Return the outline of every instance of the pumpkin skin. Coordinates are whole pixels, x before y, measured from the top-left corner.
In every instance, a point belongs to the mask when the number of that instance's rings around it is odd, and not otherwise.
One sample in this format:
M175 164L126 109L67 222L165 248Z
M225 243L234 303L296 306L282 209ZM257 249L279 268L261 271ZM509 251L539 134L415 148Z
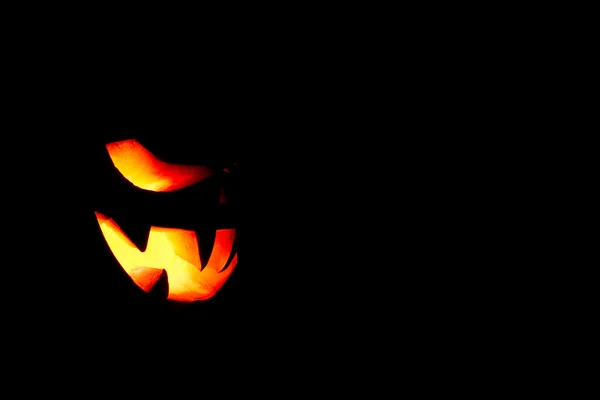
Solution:
M237 266L238 258L235 246L236 228L230 211L236 207L228 190L236 167L229 159L218 164L208 158L205 166L188 157L158 157L146 146L153 141L139 134L140 138L128 137L102 144L104 153L101 159L94 199L94 213L103 238L113 258L135 286L145 293L178 302L195 302L212 298L223 286Z

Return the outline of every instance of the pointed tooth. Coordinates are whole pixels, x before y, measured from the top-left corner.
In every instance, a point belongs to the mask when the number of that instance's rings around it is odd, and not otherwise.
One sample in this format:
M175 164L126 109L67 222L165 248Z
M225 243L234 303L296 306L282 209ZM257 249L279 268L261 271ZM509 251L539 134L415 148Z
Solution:
M161 301L167 299L169 292L168 276L167 271L163 269L159 277L153 286L148 293L148 294L152 300Z
M235 235L235 229L219 229L216 233L213 250L208 263L207 267L212 269L218 272L223 270L231 256Z
M230 254L229 258L228 259L224 265L218 272L220 273L226 271L232 263L233 259L237 256L237 247L235 242L234 240Z
M208 263L212 252L216 235L216 230L212 227L201 227L196 230L196 236L198 243L198 247L200 255L200 268L202 271Z
M146 292L149 293L160 279L162 275L166 275L166 271L164 269L160 269L147 267L139 267L131 270L129 275L138 286L139 287Z
M140 251L144 252L147 247L149 236L151 228L150 224L140 223L133 223L129 228L129 230L123 229L133 243L137 246Z
M146 250L148 242L151 226L150 224L141 222L137 220L130 218L119 216L118 215L112 218L119 226L122 231L126 234L129 239L139 250L143 252Z

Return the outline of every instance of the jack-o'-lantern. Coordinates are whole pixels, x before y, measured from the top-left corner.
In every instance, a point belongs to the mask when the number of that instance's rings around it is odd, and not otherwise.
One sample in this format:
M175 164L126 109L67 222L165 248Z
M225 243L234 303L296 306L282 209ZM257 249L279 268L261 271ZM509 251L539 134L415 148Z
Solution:
M165 299L181 302L192 302L209 299L217 293L229 278L238 263L238 255L234 245L236 234L235 227L213 229L215 234L206 236L213 246L201 241L194 226L195 221L184 221L187 212L180 212L181 208L190 210L186 217L215 222L209 213L214 210L201 206L202 198L195 207L193 197L189 195L191 188L206 185L217 191L219 207L226 207L228 200L225 189L224 179L219 179L229 174L236 164L220 169L203 165L186 165L171 163L161 159L134 138L105 143L105 148L116 174L128 185L127 189L137 196L127 207L122 207L112 213L142 221L146 228L137 233L125 229L110 211L95 210L95 215L105 241L121 268L141 290L149 294L160 279L168 281L168 292ZM179 213L179 220L166 222L165 218L155 217L166 214L165 209L169 212ZM106 196L115 205L121 201L118 190ZM144 216L140 217L140 209L144 209ZM178 197L178 193L185 193Z

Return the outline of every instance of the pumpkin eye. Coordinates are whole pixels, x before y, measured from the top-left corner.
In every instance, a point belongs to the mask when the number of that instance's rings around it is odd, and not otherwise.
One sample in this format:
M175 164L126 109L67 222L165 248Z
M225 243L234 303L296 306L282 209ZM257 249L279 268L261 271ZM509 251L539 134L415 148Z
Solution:
M174 164L165 162L159 159L134 139L127 140L110 143L106 145L107 150L114 165L121 174L136 187L153 192L171 192L185 188L201 181L212 175L214 170L205 166Z

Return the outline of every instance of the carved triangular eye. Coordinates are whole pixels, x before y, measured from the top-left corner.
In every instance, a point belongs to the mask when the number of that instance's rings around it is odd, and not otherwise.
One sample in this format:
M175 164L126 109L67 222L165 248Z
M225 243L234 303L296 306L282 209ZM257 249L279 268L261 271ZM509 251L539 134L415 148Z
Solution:
M114 165L125 178L137 187L145 190L157 192L170 192L182 189L204 180L214 174L214 170L206 166L173 164L165 162L159 159L145 148L135 139L126 140L110 143L106 145L107 150Z

